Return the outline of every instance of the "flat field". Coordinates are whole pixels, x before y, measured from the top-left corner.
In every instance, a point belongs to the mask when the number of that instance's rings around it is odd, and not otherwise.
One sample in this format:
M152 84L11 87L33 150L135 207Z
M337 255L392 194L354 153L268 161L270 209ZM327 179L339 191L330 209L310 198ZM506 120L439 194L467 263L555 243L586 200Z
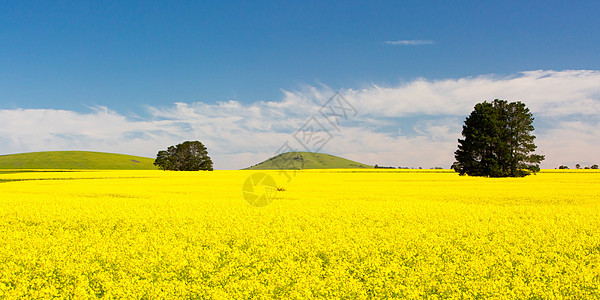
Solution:
M269 190L268 205L262 207L250 206L241 193L246 179L258 171L175 172L151 171L10 172L0 173L0 298L188 298L212 299L279 298L335 298L358 299L383 298L499 298L506 299L541 298L600 298L600 173L592 171L557 172L549 170L521 179L499 179L460 177L452 172L389 170L304 170L295 172L260 171L273 177L280 192Z

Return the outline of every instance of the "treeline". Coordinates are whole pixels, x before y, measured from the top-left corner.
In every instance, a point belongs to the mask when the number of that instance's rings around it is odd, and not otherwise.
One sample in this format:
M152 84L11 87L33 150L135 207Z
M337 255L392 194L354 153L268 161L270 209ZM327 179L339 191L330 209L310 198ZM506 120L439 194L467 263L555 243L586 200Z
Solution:
M599 169L599 166L596 164L590 166L586 166L582 168L583 167L579 164L576 164L575 167L575 169ZM569 167L565 165L562 165L557 168L558 169L569 169Z
M379 169L424 169L421 167L406 167L400 166L396 167L392 166L383 166L375 164L374 168ZM444 169L441 167L432 167L429 169Z

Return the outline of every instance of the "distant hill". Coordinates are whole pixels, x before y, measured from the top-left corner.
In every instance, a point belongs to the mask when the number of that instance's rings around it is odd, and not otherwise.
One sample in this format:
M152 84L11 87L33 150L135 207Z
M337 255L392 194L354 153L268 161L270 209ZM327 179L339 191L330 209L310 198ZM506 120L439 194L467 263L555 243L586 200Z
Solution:
M336 156L327 154L307 152L287 152L270 158L260 163L246 169L249 170L262 170L285 169L319 169L352 168L374 168L371 166Z
M154 159L151 158L111 153L80 151L49 151L45 152L36 152L5 155L0 155L0 169L95 169L150 170L155 170L158 168L153 165Z

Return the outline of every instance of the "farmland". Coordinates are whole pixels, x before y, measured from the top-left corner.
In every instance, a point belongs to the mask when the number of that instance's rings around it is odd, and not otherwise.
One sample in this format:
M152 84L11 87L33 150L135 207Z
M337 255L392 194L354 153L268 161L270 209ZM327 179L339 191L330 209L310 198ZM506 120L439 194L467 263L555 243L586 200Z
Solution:
M343 170L261 171L271 175L281 189L265 207L250 206L241 194L244 180L257 171L167 172L152 170L125 171L29 172L3 172L0 176L0 298L173 298L425 298L600 298L600 172L588 170L558 172L551 169L525 178L504 178L498 179L461 177L450 171L349 169Z

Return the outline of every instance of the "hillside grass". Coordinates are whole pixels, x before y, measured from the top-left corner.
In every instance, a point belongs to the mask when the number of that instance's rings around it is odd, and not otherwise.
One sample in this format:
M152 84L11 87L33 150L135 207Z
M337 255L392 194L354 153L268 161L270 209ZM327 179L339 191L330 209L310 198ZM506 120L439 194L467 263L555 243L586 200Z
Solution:
M6 170L11 169L51 169L62 170L66 169L71 170L101 169L106 170L155 170L158 168L153 165L154 159L145 157L101 152L79 151L49 151L45 152L36 152L5 155L0 155L0 169Z
M358 168L373 168L373 166L367 165L340 157L328 154L307 152L287 152L270 158L254 166L247 168L249 170L269 170L286 169L290 170L297 169L335 169Z

